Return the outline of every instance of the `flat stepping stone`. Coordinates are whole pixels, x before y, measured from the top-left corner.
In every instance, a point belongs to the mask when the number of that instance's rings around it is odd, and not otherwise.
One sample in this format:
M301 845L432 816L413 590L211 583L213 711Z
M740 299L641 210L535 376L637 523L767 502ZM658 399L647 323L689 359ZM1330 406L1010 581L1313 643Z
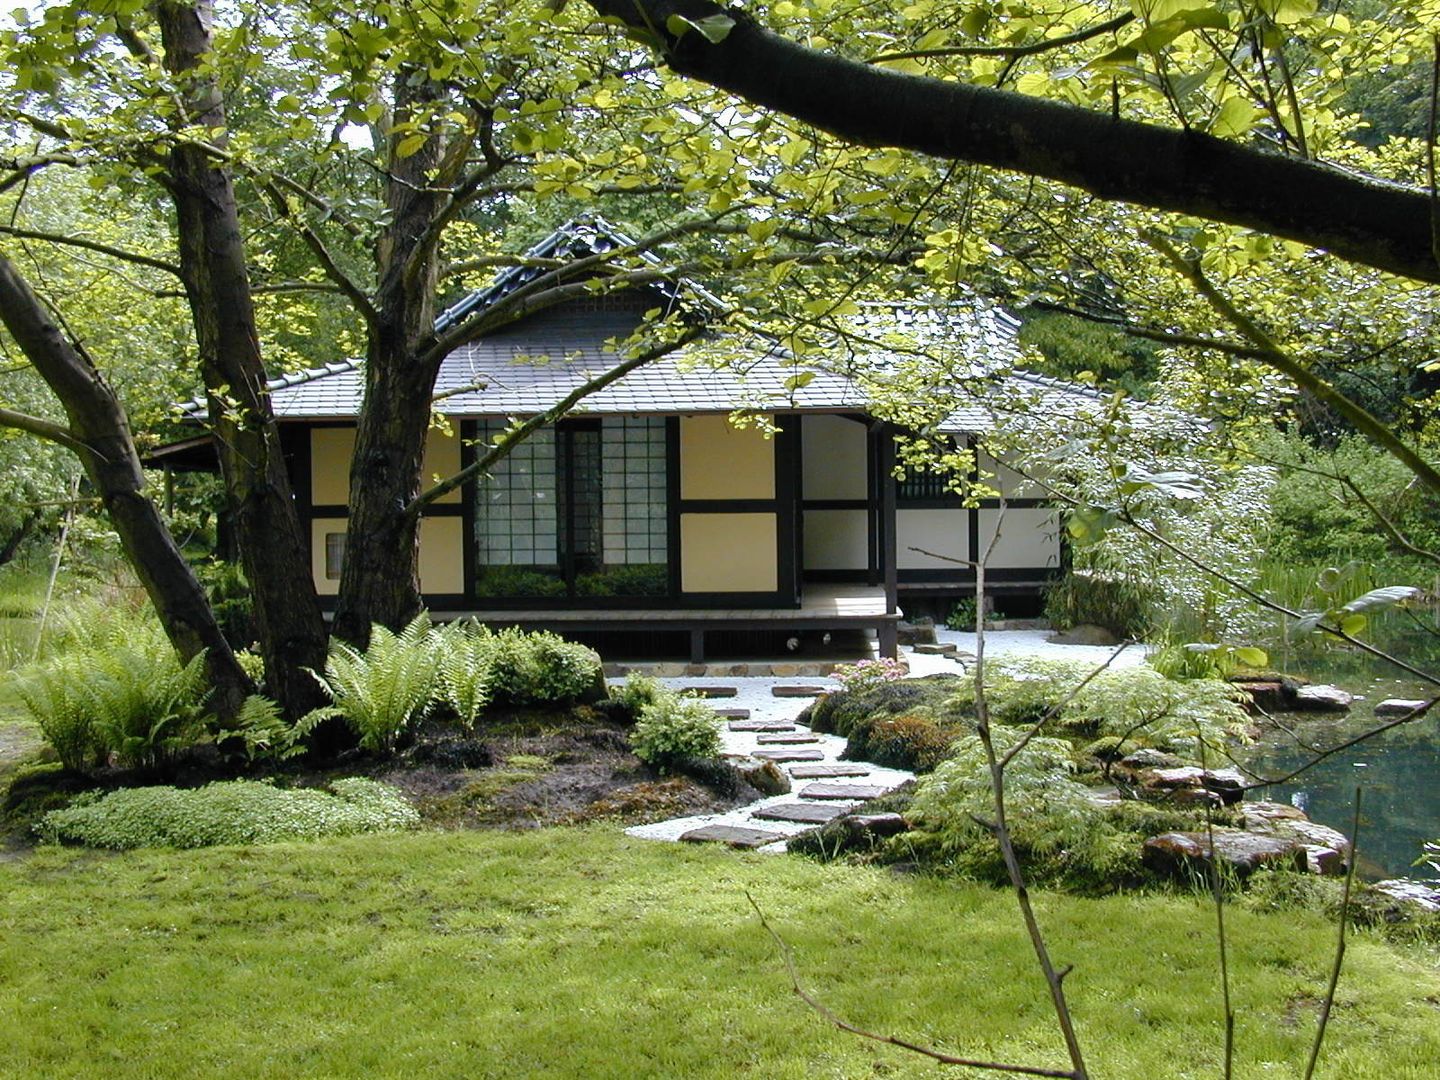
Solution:
M758 750L751 756L759 759L777 762L820 761L824 759L824 753L821 749L798 748Z
M811 779L841 777L852 777L865 776L871 774L868 766L857 764L822 764L820 765L797 765L790 769L791 776L797 779Z
M817 697L829 692L828 687L811 685L777 685L772 688L772 696L779 698L794 698Z
M799 793L800 797L825 800L870 800L885 794L888 790L882 786L868 785L815 783L803 788Z
M688 831L680 836L681 841L694 843L711 842L723 843L733 847L748 848L760 847L787 838L782 834L763 830L719 824L712 824Z
M848 813L849 809L845 806L795 802L770 805L754 811L752 818L810 824L824 824Z
M712 710L717 716L723 719L744 721L751 717L751 710L744 708L720 708Z
M812 733L803 730L799 731L780 733L762 734L758 736L757 743L764 745L786 745L811 744L820 742L820 738Z
M957 644L945 642L947 643L919 643L912 647L913 652L922 655L944 655L954 653L959 649Z
M1424 706L1427 702L1422 699L1385 699L1376 704L1374 711L1377 716L1396 716L1408 714Z
M737 696L738 688L729 686L687 686L681 688L681 693L706 698L729 698Z
M767 732L771 733L786 732L792 732L798 730L796 725L790 721L776 720L732 720L728 725L729 730L736 732Z

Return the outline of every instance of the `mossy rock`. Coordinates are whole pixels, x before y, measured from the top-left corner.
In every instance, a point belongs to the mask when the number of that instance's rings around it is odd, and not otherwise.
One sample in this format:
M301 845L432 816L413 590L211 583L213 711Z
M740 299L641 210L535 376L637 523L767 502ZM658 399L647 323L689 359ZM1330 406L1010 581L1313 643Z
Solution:
M923 713L908 713L892 717L881 716L864 718L853 725L842 759L871 762L878 765L921 773L931 771L947 757L954 742L963 733L959 728L943 724Z
M845 816L834 820L819 828L792 838L787 843L787 851L826 861L849 855L885 858L887 849L886 838L856 831L845 824ZM911 781L881 797L867 802L855 812L864 815L898 814L903 817L913 797L915 782Z

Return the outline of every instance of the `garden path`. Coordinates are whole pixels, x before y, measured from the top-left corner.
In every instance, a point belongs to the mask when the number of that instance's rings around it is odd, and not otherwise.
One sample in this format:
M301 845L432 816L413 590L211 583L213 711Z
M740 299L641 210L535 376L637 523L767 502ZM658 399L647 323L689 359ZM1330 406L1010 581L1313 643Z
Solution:
M913 779L913 773L860 762L841 762L847 740L837 736L813 733L793 722L813 698L805 696L776 696L777 687L812 687L829 691L839 689L839 683L831 677L662 678L663 683L676 689L734 689L733 696L712 698L711 705L720 713L744 713L743 717L727 717L722 731L723 754L752 756L800 750L803 760L776 762L791 778L792 792L770 797L724 813L684 817L631 827L626 833L639 838L660 840L711 839L768 852L784 852L786 841ZM986 634L987 656L1033 656L1101 665L1111 658L1114 648L1057 644L1048 641L1049 631L993 631ZM909 646L900 651L913 677L939 673L960 674L967 669L949 655L917 653ZM941 629L936 632L939 643L953 644L961 657L974 651L975 635ZM1143 662L1144 649L1132 646L1110 662L1114 667L1129 667ZM836 768L844 768L846 775L835 775Z

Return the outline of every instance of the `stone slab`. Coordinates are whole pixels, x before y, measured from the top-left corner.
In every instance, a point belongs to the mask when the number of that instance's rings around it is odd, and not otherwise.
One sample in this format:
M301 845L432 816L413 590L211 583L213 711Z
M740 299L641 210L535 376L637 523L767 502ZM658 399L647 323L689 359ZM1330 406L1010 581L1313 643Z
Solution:
M881 786L871 785L814 783L806 786L798 794L803 798L830 800L866 800L873 799L885 794L887 789Z
M789 732L797 730L796 725L789 721L775 720L755 720L744 719L731 721L728 725L729 730L737 732Z
M870 767L860 764L842 764L798 765L789 770L794 779L809 779L865 776L870 774Z
M812 824L824 824L849 812L847 807L817 803L796 803L773 804L754 811L752 817L760 819Z
M820 742L819 737L807 731L802 731L762 734L757 737L757 744L768 745L791 745L812 744Z
M1405 715L1424 706L1427 702L1422 699L1385 699L1376 704L1374 711L1377 716L1398 716Z
M719 708L712 711L719 717L729 720L748 720L751 716L751 710L744 708Z
M955 653L958 649L958 645L948 642L943 643L918 643L912 647L914 652L920 655L945 655Z
M783 834L757 829L717 824L712 824L688 831L680 836L681 841L698 843L703 842L719 842L734 847L751 848L760 847L786 838Z
M829 692L828 688L823 686L803 685L777 685L772 688L772 696L779 698L795 698L818 697Z
M711 686L693 685L680 688L682 693L711 699L720 698L729 698L737 696L738 688L730 686Z
M820 761L824 759L824 752L818 749L802 748L788 748L784 749L757 750L752 756L764 760L779 762Z

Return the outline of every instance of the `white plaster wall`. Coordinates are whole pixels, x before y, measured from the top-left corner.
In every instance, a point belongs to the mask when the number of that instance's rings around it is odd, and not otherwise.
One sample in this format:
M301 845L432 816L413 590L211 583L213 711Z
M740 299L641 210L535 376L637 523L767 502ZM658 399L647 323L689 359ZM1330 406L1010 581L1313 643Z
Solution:
M1000 538L987 563L988 567L993 569L1044 568L1059 566L1060 553L1060 530L1057 511L1046 508L1022 509L1006 508ZM1000 516L999 510L980 510L979 515L980 551L983 556L995 532Z
M968 511L961 508L949 509L901 509L897 511L897 566L902 569L939 569L958 570L966 568L961 564L934 558L908 549L914 547L963 560L968 558Z
M864 424L841 417L826 415L805 415L801 421L802 467L803 479L802 498L807 499L865 499L867 495L867 450L866 428Z

